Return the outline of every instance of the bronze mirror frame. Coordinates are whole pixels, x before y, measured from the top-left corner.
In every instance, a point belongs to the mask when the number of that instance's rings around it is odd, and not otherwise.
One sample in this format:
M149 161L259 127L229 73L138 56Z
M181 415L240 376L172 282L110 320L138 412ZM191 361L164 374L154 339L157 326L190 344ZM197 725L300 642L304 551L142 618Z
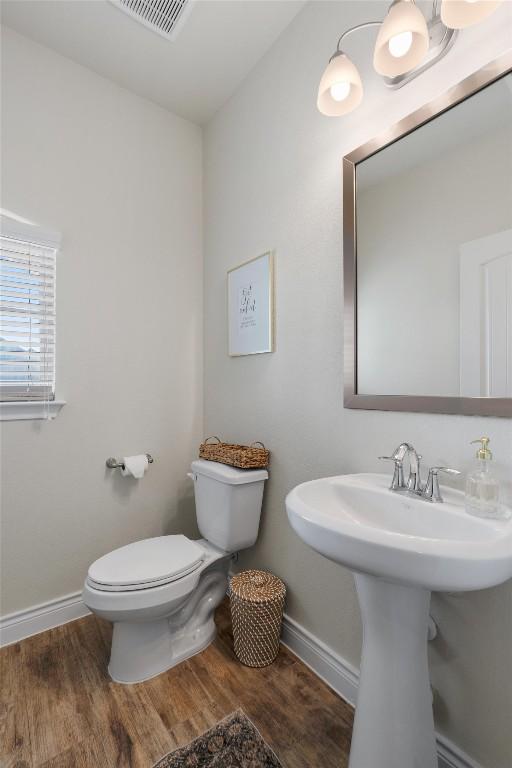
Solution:
M356 409L452 414L503 417L512 417L512 398L457 397L451 396L417 396L366 394L358 394L357 385L357 253L356 220L356 165L385 147L397 141L504 76L512 72L512 51L507 53L480 69L443 94L406 117L382 134L360 146L343 158L343 265L344 287L344 408Z

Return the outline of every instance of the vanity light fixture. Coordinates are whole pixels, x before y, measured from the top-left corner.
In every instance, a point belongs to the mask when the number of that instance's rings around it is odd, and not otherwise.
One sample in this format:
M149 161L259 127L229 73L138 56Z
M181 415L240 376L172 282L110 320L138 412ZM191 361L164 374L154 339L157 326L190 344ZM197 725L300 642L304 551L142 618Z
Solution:
M500 4L503 0L443 0L441 8L441 18L443 23L448 27L455 29L463 29L481 21L490 15Z
M339 50L332 56L319 84L317 107L323 114L331 116L340 116L349 112L356 108L363 99L363 89L361 80L358 70L347 55Z
M343 40L354 32L371 27L379 27L373 58L374 69L384 78L385 84L391 88L399 88L426 70L446 54L455 41L459 29L475 24L490 15L503 0L432 0L432 14L428 22L413 0L393 0L384 20L364 22L345 31L339 38L336 50L330 59L319 84L317 106L321 113L328 116L342 116L352 111L361 103L363 96L363 85L357 68L340 46Z
M418 66L425 56L429 48L429 32L425 18L422 13L412 0L395 0L391 6L387 15L380 27L374 51L373 65L379 74L394 77L405 73Z

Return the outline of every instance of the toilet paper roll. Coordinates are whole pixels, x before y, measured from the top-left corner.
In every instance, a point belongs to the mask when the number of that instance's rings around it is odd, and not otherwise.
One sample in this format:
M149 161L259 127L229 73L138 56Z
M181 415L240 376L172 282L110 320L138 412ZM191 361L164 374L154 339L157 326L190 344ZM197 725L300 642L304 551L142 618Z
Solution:
M144 454L139 455L123 457L122 461L124 466L121 471L123 476L132 476L137 479L142 478L148 466L147 456Z

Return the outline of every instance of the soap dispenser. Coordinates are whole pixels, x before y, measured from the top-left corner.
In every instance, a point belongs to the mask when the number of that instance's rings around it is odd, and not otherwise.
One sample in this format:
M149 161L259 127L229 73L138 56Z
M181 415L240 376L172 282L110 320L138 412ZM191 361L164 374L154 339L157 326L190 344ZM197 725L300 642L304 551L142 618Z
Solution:
M506 515L500 504L500 486L499 481L495 475L492 463L492 453L489 448L490 439L486 436L471 442L482 444L476 454L476 461L472 470L468 473L466 481L466 511L475 516L487 518L504 518Z

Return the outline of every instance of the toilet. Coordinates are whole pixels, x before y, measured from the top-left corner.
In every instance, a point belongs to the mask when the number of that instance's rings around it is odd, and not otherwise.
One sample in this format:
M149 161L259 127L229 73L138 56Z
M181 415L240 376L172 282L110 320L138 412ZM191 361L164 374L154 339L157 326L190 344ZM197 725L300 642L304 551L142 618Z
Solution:
M113 623L112 647L108 670L113 681L126 684L141 682L157 675L206 648L215 637L214 611L226 594L228 570L231 554L254 545L258 534L264 485L269 473L264 470L243 470L204 460L192 462L190 476L194 483L197 522L202 539L192 540L183 535L170 535L141 540L115 550L98 559L90 566L83 590L83 601L92 612Z

